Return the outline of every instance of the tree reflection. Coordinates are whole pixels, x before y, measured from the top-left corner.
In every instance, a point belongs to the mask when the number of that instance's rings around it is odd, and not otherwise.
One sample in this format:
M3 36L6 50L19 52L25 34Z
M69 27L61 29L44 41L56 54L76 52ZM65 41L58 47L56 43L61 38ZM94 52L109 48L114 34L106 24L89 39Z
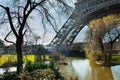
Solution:
M92 61L90 61L91 71L91 79L89 80L113 80L112 72L111 71L110 67L105 66L101 66L97 65Z

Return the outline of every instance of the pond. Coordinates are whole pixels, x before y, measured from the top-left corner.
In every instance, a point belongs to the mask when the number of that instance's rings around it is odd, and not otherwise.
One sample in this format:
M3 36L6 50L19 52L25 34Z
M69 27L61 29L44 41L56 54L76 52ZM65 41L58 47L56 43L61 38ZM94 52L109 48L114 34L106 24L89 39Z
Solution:
M18 69L15 67L10 67L6 68L0 68L0 75L4 74L3 73L7 71L10 72L14 72Z
M7 69L1 68L0 69L0 75L4 73L6 70Z
M67 60L68 64L69 65L59 65L60 71L62 75L67 79L65 80L120 80L120 75L119 77L120 73L120 65L118 65L110 67L101 66L97 65L93 62L88 60L89 59L69 59ZM10 72L15 71L16 71L16 67L10 67L8 71ZM0 68L0 75L4 73L6 70L5 68ZM45 62L48 63L50 62Z
M0 75L5 74L3 73L7 71L10 72L16 72L17 71L17 67L9 67L5 68L0 68ZM43 61L47 64L49 64L51 62L49 61ZM25 63L23 63L23 68L25 68Z
M97 65L91 61L90 61L87 59L82 60L78 59L77 60L75 59L69 59L68 61L68 65L60 65L59 68L60 66L60 71L64 77L68 80L118 80L118 77L119 76L113 76L117 74L118 75L120 75L120 73L118 73L120 70L118 72L118 68L115 68L115 66L110 67L106 67ZM115 69L117 72L113 74L112 72L114 71ZM120 66L119 67L120 69ZM120 80L120 77L119 79Z

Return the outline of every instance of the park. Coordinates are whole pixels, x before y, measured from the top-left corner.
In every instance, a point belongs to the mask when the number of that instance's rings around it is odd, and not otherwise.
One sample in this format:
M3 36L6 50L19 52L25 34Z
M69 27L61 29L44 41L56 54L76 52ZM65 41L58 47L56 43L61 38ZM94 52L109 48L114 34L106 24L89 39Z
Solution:
M13 1L7 0L4 1L0 0L0 80L120 80L120 22L120 0L11 0Z

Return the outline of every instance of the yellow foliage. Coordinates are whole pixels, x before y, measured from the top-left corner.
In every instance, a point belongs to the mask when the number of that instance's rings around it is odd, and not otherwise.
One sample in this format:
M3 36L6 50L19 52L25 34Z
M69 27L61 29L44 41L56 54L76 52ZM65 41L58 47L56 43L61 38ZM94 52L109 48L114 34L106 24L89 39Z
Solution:
M50 55L46 55L44 56L43 54L41 57L43 61L45 56L45 60L50 60L52 59L48 56Z
M111 14L106 16L105 16L101 18L91 20L89 23L90 28L91 27L95 27L93 28L98 27L104 26L102 27L108 27L111 23L112 25L113 21L120 18L120 14Z
M24 55L23 58L24 63L25 62L30 61L34 62L35 60L35 55Z
M11 62L16 62L17 60L17 56L15 55L1 55L0 58L0 66L4 64L5 63L10 61ZM34 62L35 60L35 55L24 55L23 58L23 62L25 62L29 60L30 61Z
M93 37L93 38L97 38L98 40L101 36L105 35L103 34L105 33L113 28L117 25L120 24L120 14L112 14L105 16L101 18L94 19L89 22L90 31Z
M17 55L1 55L0 58L0 66L4 64L5 63L10 61L11 62L17 62ZM23 55L23 62L31 61L34 62L35 61L35 57L37 56L33 55ZM50 60L52 59L48 56L50 55L45 55L45 60ZM42 54L41 58L44 60L44 56Z
M105 33L112 29L112 28L116 27L116 25L120 24L120 14L111 14L100 18L94 19L90 21L88 26L89 26L90 29L89 34L91 38L89 39L91 39L91 43L90 48L94 50L95 49L101 49L100 46L100 39L101 41Z

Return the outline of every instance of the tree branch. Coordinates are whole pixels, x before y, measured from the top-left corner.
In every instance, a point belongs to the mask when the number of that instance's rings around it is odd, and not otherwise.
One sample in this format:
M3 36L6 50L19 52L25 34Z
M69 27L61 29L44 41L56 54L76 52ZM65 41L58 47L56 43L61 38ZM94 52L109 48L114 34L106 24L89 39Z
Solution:
M25 17L28 6L29 8L30 0L27 0L27 2L23 12L24 15L23 16Z
M7 13L10 25L11 28L16 37L18 37L18 35L14 27L11 15L10 14L9 8L7 6L6 9L5 9Z
M55 27L57 27L55 19L48 13L48 10L43 5L40 6L43 8L44 11L44 14L46 18L49 23L52 27L54 31L57 33L57 29ZM54 22L55 23L55 26L52 24L52 22L51 22L50 18L51 18ZM49 17L51 17L49 18Z
M27 31L26 29L23 34L23 37Z
M0 7L1 7L6 10L6 9L7 8L2 5L0 5Z
M4 39L5 41L9 43L14 43L12 44L16 45L14 42L7 40L7 38L10 34L12 31L12 29L6 36Z
M2 5L0 5L0 7L2 7L6 12L7 13L10 25L11 28L16 37L18 37L18 35L15 29L13 24L11 15L10 14L9 7L5 7Z

